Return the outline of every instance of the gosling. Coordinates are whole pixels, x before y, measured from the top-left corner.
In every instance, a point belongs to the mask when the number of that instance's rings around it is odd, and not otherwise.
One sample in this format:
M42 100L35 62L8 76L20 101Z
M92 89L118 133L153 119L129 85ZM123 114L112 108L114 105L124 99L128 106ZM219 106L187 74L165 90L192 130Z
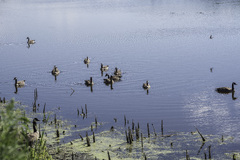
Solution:
M117 75L113 75L115 76L111 76L114 81L120 81L121 79L121 77ZM109 74L106 74L105 77L107 76L109 80L110 77Z
M101 66L100 70L102 71L106 71L110 68L109 67L108 65L104 66L103 65L101 62Z
M91 63L90 62L90 59L88 57L84 59L84 63L87 64Z
M33 44L37 43L34 41L36 40L30 40L29 36L28 38L27 36L28 42L27 40L28 45Z
M25 84L25 80L17 81L17 80L16 76L13 80L15 80L15 86L18 87L23 87Z
M59 70L56 66L55 64L54 67L52 71L52 74L56 76L59 75L60 71Z
M120 76L121 76L121 70L119 70L116 66L115 69L114 74Z
M109 74L107 79L104 79L104 83L108 85L109 84L113 84L114 82L113 77L112 75L109 79Z
M145 89L149 89L150 87L150 85L147 80L146 83L143 83L143 88Z
M90 77L90 80L85 80L85 85L89 86L94 85L94 82L92 81L92 77Z

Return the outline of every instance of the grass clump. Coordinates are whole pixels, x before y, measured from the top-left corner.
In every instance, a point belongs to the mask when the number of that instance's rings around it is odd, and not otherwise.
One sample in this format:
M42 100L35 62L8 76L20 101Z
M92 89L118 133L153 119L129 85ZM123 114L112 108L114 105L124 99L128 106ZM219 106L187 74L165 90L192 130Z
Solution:
M48 155L46 146L46 142L43 138L43 136L36 142L34 146L32 146L32 147L27 144L29 144L27 140L27 134L31 132L27 126L32 124L29 120L23 113L20 109L16 109L14 100L12 100L5 106L1 106L5 108L0 112L0 159L3 160L8 160L12 159L17 160L24 160L29 159L33 160L44 159L53 159ZM43 133L40 135L44 135Z

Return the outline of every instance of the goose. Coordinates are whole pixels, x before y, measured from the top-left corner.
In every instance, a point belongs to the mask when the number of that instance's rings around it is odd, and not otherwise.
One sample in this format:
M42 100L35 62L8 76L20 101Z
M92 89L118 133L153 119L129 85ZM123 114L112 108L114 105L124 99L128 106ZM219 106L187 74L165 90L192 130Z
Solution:
M84 59L84 63L86 64L90 63L90 59L88 57Z
M148 82L147 80L146 83L143 83L143 88L145 89L149 89L150 87L149 83Z
M211 73L213 71L213 67L211 67L210 70Z
M23 87L25 84L25 80L19 81L18 82L16 77L15 76L13 80L15 80L15 86L18 87Z
M210 35L210 39L213 39L213 37L214 36Z
M27 138L29 145L29 146L33 146L34 143L37 139L38 141L39 136L39 132L37 130L37 126L36 128L37 124L37 121L40 121L36 118L34 118L32 122L33 124L33 133L27 133Z
M117 75L121 75L121 70L119 70L116 66L115 69L114 74Z
M109 79L109 74L107 79L104 79L104 83L107 84L113 84L114 82L112 75Z
M54 67L52 71L52 74L55 75L59 75L60 71L59 70L56 66L55 64Z
M113 75L115 76L111 76L114 81L120 81L121 79L120 80L121 77L117 75ZM105 77L107 76L109 80L110 75L109 77L109 74L106 74Z
M216 91L220 93L230 93L236 91L234 89L234 85L238 85L234 82L232 82L232 88L226 87L216 88Z
M92 80L92 77L90 77L90 80L85 80L85 83L87 86L92 85L94 84Z
M109 67L108 65L104 66L103 65L101 62L101 66L100 70L102 71L106 71L110 68Z
M35 42L35 40L31 40L29 39L31 38L27 37L28 41L26 42L29 44L34 44Z

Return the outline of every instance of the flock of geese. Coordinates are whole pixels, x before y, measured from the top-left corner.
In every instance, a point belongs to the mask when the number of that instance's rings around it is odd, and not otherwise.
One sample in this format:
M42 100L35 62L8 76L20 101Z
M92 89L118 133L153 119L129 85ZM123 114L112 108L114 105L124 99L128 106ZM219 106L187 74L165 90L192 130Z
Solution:
M122 72L116 67L113 75L106 74L105 77L108 77L104 79L104 83L108 85L111 84L111 85L116 81L120 81L122 76ZM34 118L33 121L33 133L29 133L27 136L28 140L30 146L32 146L34 142L38 139L39 135L39 134L36 127L36 122L39 121L37 118ZM232 88L226 87L215 88L218 93L226 93L224 94L230 93L234 93L234 86L237 85L235 82L232 82ZM25 85L25 80L17 81L17 80L16 76L13 80L15 80L15 88L22 87ZM55 77L59 75L60 74L60 70L56 67L55 65L51 72ZM89 80L85 80L85 85L90 86L94 85L94 83L92 78L91 76ZM101 62L101 66L100 69L102 73L106 71L108 71L109 67L108 65L104 66ZM147 83L143 83L142 87L147 90L150 88L150 85L148 81L145 82ZM27 40L28 47L30 47L30 45L35 44L35 40L31 40L29 39L31 38L27 37L28 42ZM90 60L87 56L84 60L84 63L88 65L90 62ZM211 34L210 39L212 39L213 38ZM212 67L210 70L212 71Z
M36 118L34 118L32 122L33 124L33 132L27 134L27 139L29 146L32 146L33 148L34 143L38 140L39 136L39 132L37 130L37 121L40 121ZM121 70L116 67L115 66L114 75L110 75L106 73L105 77L108 77L104 79L104 83L108 85L111 84L111 86L114 82L119 81L121 80L122 74ZM21 88L21 87L25 86L25 80L18 81L17 78L18 77L14 77L16 91L15 93L17 92L17 88ZM55 64L51 72L55 77L55 78L60 74L60 70L58 69L56 65ZM101 66L100 69L102 73L108 71L109 67L108 65L104 66L101 62ZM94 83L92 79L92 77L90 77L90 80L85 80L85 85L90 86L94 85ZM28 48L30 48L30 44L31 45L36 43L35 40L31 40L28 36L27 39ZM150 87L150 86L147 80L145 84L144 82L142 87L145 89L149 89ZM90 60L87 56L84 60L84 63L88 65L90 62Z
M105 77L108 77L104 79L104 83L108 85L113 84L113 83L121 80L122 74L121 70L120 70L116 67L113 75L106 74ZM25 80L17 81L17 79L16 77L14 78L15 82L16 91L15 93L17 92L17 88L23 87L25 84ZM58 69L56 65L55 65L51 72L55 77L56 80L56 75L57 77L60 73L60 70ZM108 71L109 67L108 65L104 66L101 62L101 67L100 69L102 73ZM94 85L94 83L92 79L92 77L91 76L89 80L85 80L85 85L90 86ZM28 36L27 39L28 48L30 48L30 45L35 44L36 42L35 40L31 40ZM145 82L147 83L143 83L142 87L148 90L150 87L150 85L148 81ZM84 63L88 65L90 62L89 56L84 59Z
M105 77L108 77L104 79L104 83L108 85L110 84L112 85L115 81L119 81L120 80L122 76L122 72L116 67L113 75L106 74ZM234 82L232 82L232 88L226 87L224 87L216 88L216 91L220 93L230 93L234 92L234 85L238 85ZM14 78L15 82L15 88L22 87L25 85L25 80L17 81L17 79L16 77ZM57 76L60 74L60 70L56 67L58 66L54 66L54 67L52 70L52 75ZM85 85L90 86L94 85L94 83L92 78L91 76L89 80L85 80ZM101 67L100 69L102 73L108 70L109 68L109 66L108 65L104 66L101 62ZM30 45L35 44L36 42L35 40L31 40L28 36L27 39L27 43L30 48ZM148 90L150 87L150 85L148 81L145 82L147 83L143 83L142 87ZM84 63L88 65L90 62L89 56L84 59ZM210 35L210 39L214 38L212 37L214 36ZM211 73L213 68L211 68L210 67Z

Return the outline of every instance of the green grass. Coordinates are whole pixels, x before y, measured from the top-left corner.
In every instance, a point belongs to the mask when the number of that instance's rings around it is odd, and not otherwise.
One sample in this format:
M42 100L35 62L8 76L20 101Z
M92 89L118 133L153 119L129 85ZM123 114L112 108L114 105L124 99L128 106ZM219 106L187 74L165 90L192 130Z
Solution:
M31 122L20 109L16 109L14 100L11 100L6 106L2 105L0 107L2 107L0 115L0 159L3 160L24 160L29 159L33 160L52 159L47 152L46 141L43 136L35 143L34 147L32 147L28 146L28 143L26 139L27 135L27 133L31 132L28 127L28 126L32 124ZM40 135L44 135L43 133Z

